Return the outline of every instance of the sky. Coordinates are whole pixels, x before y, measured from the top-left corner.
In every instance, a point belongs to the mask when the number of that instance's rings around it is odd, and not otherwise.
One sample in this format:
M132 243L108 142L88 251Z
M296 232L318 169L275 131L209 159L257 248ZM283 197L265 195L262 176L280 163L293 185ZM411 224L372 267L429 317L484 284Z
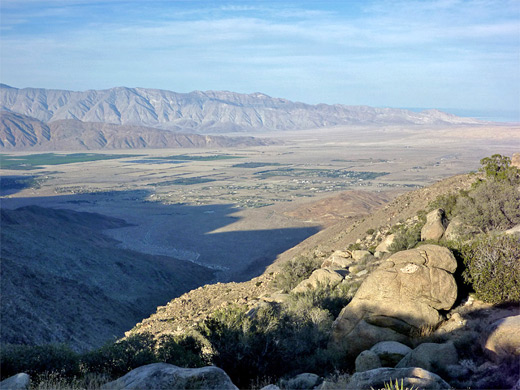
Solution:
M182 92L197 90L225 90L243 93L261 92L272 96L314 104L320 103L414 108L444 108L468 112L477 111L520 120L520 0L358 0L273 1L125 0L0 0L0 82L19 88L30 87L76 90L105 89L117 86L156 88Z

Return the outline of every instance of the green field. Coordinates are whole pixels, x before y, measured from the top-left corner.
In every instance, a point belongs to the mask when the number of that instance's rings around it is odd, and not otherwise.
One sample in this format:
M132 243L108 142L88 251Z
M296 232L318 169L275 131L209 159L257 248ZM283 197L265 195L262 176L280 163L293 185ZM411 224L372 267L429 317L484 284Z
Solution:
M204 183L216 181L213 179L206 178L200 177L190 177L188 178L181 178L169 181L166 181L153 184L153 185L158 186L180 185L191 185Z
M31 170L43 168L43 166L50 165L57 165L84 162L103 160L116 159L131 157L137 157L140 155L123 155L117 154L113 155L107 154L85 153L63 154L45 153L43 154L34 154L22 156L15 156L3 154L0 154L0 169L19 170Z
M388 172L351 171L345 170L321 169L311 169L289 168L278 168L280 169L267 170L254 173L260 176L264 179L275 176L304 177L343 178L367 180L371 180L388 174Z
M211 161L220 160L235 159L244 158L240 156L221 154L219 155L198 156L194 155L178 155L162 157L153 157L153 159L158 160L186 161Z
M252 162L247 162L245 163L241 163L232 165L232 168L257 168L269 166L281 166L282 164L276 163L272 163Z

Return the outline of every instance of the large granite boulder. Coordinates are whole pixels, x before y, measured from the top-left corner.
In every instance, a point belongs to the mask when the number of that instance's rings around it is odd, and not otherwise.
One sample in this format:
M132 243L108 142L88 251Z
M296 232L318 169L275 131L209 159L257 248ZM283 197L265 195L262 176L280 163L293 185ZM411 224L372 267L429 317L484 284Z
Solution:
M463 228L463 224L461 219L459 216L455 216L449 223L444 234L444 239L450 241L455 241L461 238L461 232Z
M336 268L347 268L354 263L354 259L352 258L351 253L344 251L336 250L322 263L321 268L333 267Z
M231 381L227 374L221 369L214 366L210 366L201 368L181 368L174 365L163 363L155 363L140 367L131 371L122 377L101 387L104 390L160 390L181 389L186 390L197 389L220 390L239 390Z
M485 332L482 341L482 347L485 353L494 361L499 361L507 357L515 356L520 356L520 315L515 316L511 316L495 321Z
M309 278L304 280L297 285L292 291L295 292L300 293L315 289L320 285L325 285L333 288L343 281L343 280L348 273L348 271L343 269L325 268L321 268L314 271Z
M426 218L426 222L421 231L421 241L432 240L437 241L441 239L445 232L447 224L444 211L441 209L436 209L427 214Z
M440 344L434 343L424 343L420 345L412 351L407 354L396 366L396 368L415 367L423 368L426 370L434 372L438 370L444 370L449 366L458 364L458 355L453 343L452 341L447 343Z
M385 237L385 238L375 249L376 252L390 252L390 246L394 243L395 239L395 234L391 234Z
M457 267L457 263L452 253L446 248L435 245L425 245L418 248L396 253L385 261L365 279L353 299L342 311L334 323L330 347L343 351L353 359L362 351L370 348L377 343L383 341L395 341L409 345L409 336L423 327L435 327L443 318L438 310L450 310L457 297L457 288L453 273Z
M320 376L312 373L303 373L282 382L282 388L289 390L309 390L313 389L320 384L323 380Z
M29 389L30 383L30 376L25 373L20 373L3 380L0 383L0 390L24 390Z
M346 388L347 390L374 389L380 389L385 387L385 383L395 382L397 379L400 389L401 381L403 379L403 388L412 388L426 389L430 390L451 389L450 385L437 375L420 368L379 368L373 370L356 373L352 376Z
M355 372L361 372L370 370L382 367L381 361L377 354L376 354L370 350L365 350L359 354L355 361Z
M411 348L401 343L393 341L385 341L377 343L370 350L378 356L380 360L383 367L395 367L408 353L412 351Z

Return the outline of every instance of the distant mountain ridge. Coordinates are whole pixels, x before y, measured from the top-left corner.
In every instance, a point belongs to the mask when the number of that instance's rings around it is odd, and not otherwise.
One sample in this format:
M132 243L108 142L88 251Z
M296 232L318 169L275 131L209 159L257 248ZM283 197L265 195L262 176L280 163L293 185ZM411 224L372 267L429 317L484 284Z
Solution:
M182 93L155 89L118 87L105 90L91 90L80 92L61 90L30 88L18 89L0 83L0 109L33 117L45 123L61 120L79 120L85 122L96 122L125 125L154 127L175 131L206 133L275 130L292 130L318 128L340 125L387 124L407 125L428 124L474 124L482 122L471 118L463 118L436 110L426 110L419 113L402 109L323 104L313 105L271 97L261 93L243 94L224 91L214 91Z
M29 116L6 111L0 111L0 149L11 150L68 150L129 149L156 148L196 148L219 147L236 147L259 146L273 144L272 140L244 136L236 137L227 137L215 135L188 134L141 126L130 126L102 123L84 122L77 120L58 120L46 123Z

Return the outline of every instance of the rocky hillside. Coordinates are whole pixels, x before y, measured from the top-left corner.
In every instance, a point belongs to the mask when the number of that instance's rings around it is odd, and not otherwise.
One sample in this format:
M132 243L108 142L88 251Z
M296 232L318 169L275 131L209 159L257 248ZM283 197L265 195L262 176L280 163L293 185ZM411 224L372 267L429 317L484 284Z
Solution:
M245 283L204 286L171 301L126 334L126 340L147 336L159 340L170 337L180 340L188 335L203 340L209 360L225 370L239 387L248 386L250 379L263 377L286 378L302 372L325 373L341 367L354 374L345 378L347 389L381 387L391 378L405 378L405 386L420 386L424 388L511 388L520 378L519 362L520 338L514 329L520 322L518 307L520 275L519 202L520 170L509 165L510 159L495 155L484 160L480 174L454 177L399 197L369 216L331 226L286 253L261 276ZM305 374L314 378L309 388L330 389L339 386L338 378L329 377L319 385L318 375ZM281 378L277 383L282 389L289 382ZM494 210L495 204L501 204L501 212ZM474 290L475 294L468 294L468 285Z
M179 133L148 127L123 125L95 122L84 122L73 119L61 120L45 123L35 118L29 116L6 111L1 111L0 116L0 149L13 150L68 150L130 149L153 148L194 148L258 146L273 144L271 140L248 137L229 137Z
M75 349L82 350L97 347L113 338L122 336L123 332L171 298L212 280L213 275L211 270L194 264L172 258L147 255L118 248L116 241L102 234L102 230L126 226L125 221L94 214L29 206L14 210L1 209L1 236L2 282L0 286L2 299L0 343L30 344L67 343Z
M380 124L427 125L438 124L474 124L479 122L470 118L462 118L435 110L429 110L418 113L402 109L376 108L363 106L329 105L324 104L312 105L271 97L261 93L244 94L222 91L214 91L183 93L154 89L121 87L104 90L92 90L81 92L28 88L20 89L0 84L0 109L33 117L46 123L54 121L72 119L87 122L98 122L125 125L157 127L177 131L206 133L272 130L286 130L318 128L339 125Z

